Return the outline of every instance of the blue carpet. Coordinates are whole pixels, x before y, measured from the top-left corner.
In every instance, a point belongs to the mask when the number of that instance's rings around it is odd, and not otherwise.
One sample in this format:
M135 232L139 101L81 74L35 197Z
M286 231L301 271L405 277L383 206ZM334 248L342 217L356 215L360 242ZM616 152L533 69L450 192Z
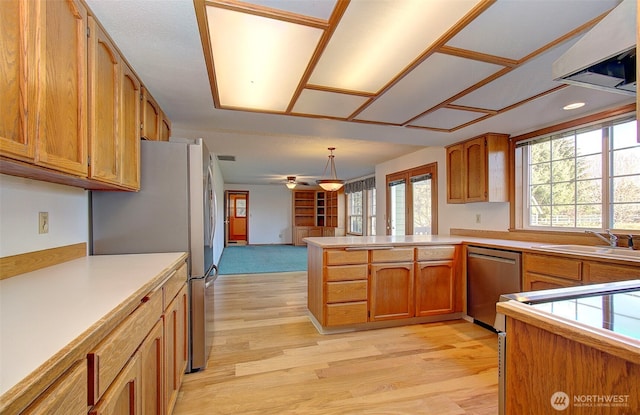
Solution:
M245 246L229 246L225 247L218 265L219 275L231 274L270 273L276 272L307 271L307 246L279 245L247 245Z

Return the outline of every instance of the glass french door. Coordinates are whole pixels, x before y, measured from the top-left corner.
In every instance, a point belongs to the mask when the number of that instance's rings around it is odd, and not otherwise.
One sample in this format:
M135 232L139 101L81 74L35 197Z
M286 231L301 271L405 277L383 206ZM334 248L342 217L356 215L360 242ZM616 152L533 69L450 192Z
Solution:
M387 235L420 235L437 234L437 164L433 163L413 169L387 175Z

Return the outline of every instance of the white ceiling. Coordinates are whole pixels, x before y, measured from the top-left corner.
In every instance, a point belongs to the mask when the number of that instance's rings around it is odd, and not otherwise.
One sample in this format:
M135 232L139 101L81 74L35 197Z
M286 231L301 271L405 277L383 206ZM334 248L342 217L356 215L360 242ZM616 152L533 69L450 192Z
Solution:
M425 60L388 88L350 121L347 115L362 104L363 97L305 88L293 108L295 115L283 115L215 108L193 0L85 0L173 124L173 135L183 137L202 137L215 155L234 155L236 162L221 161L224 182L232 184L259 184L284 183L286 176L293 175L308 181L321 178L328 155L327 147L336 147L335 160L339 178L357 178L373 173L376 164L413 152L425 146L443 146L490 131L517 135L616 106L635 102L634 97L574 86L557 89L561 84L551 79L551 63L584 33L557 44L552 43L617 5L620 0L497 0L465 26L460 17L444 23L424 21L439 31L431 36L420 49L428 51L432 43L453 26L457 32L439 49L434 49ZM360 24L362 30L374 30L386 24L385 19L401 0L388 0L386 16L353 12L357 7L374 0L352 0L332 39L336 43L342 38L339 30ZM254 0L254 4L328 19L335 2L330 0ZM339 69L336 60L349 57L349 44L327 48L310 80L311 85L333 77L331 67ZM569 112L561 110L563 106L574 101L586 102L585 107ZM389 45L383 50L407 53L401 45ZM447 5L474 4L469 0L447 0ZM516 68L498 77L494 75L512 65ZM441 0L422 0L444 4Z

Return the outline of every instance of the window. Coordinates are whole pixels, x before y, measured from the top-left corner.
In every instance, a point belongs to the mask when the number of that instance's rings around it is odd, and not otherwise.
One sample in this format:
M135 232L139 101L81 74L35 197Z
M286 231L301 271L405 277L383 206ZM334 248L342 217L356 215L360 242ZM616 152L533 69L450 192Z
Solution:
M375 235L375 217L376 213L375 204L375 178L371 177L366 179L345 184L347 219L347 233L358 235Z
M516 150L516 187L517 197L516 209L521 215L517 220L517 227L524 228L619 230L640 230L640 145L636 139L636 120L627 119L619 120L551 136L534 139L519 145Z
M348 209L348 213L347 218L349 225L349 233L352 234L363 235L362 227L363 219L363 196L364 190L354 192L347 195L348 199L347 203Z

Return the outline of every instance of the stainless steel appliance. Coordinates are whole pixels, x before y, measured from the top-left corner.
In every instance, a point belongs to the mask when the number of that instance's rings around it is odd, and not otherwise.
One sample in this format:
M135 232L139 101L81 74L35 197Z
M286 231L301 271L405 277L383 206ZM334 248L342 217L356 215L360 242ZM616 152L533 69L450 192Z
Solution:
M521 291L521 253L511 251L473 246L469 246L467 250L467 315L473 318L475 322L486 327L495 328L496 314L496 305L501 295Z
M211 156L202 139L164 142L141 141L141 190L137 192L91 192L92 254L108 254L170 252L183 251L189 253L189 276L190 322L189 326L190 352L188 371L194 371L205 367L210 347L206 342L205 324L206 320L206 289L212 289L212 283L217 274L213 251L215 226L216 203L211 165Z
M640 340L640 279L625 281L519 293L511 293L500 296L500 301L507 301L511 300L525 303L560 317L578 322L585 325L612 331L635 339ZM505 403L506 393L506 346L509 336L505 315L497 314L496 324L498 334L499 415L506 415Z

